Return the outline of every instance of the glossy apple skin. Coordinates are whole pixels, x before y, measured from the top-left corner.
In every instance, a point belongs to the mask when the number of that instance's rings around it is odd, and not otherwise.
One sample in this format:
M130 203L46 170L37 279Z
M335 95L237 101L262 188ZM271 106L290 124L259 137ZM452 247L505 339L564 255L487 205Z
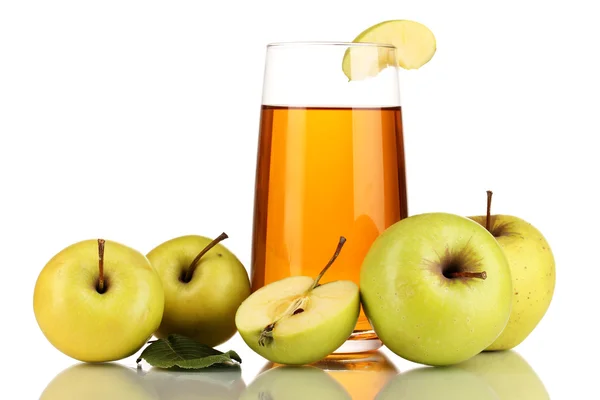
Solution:
M486 350L505 350L514 348L526 339L540 322L549 308L554 292L556 279L555 262L553 254L547 241L540 231L529 223L517 217L505 215L493 215L491 229L502 224L506 224L507 234L495 238L508 259L513 281L513 302L512 311L507 325L501 335ZM470 217L484 226L486 216Z
M214 347L227 341L236 333L235 314L239 306L250 294L250 284L247 272L236 256L220 243L215 246L202 257L189 283L185 283L180 280L182 272L186 270L194 259L213 239L196 235L189 235L172 239L161 244L146 255L162 280L165 293L165 307L162 323L154 335L162 339L173 333L184 335L206 345Z
M444 213L427 213L413 216L400 221L388 228L373 244L366 257L362 266L360 283L361 297L366 314L379 337L390 350L407 360L429 365L450 365L469 359L489 346L499 335L506 325L511 310L512 292L511 276L506 257L493 236L480 225L465 217ZM486 271L488 279L447 279L439 270L430 265L447 251L461 251L466 245L474 258L480 261L481 269Z
M71 245L57 254L45 265L36 282L34 293L34 313L39 326L50 343L63 353L77 360L88 362L102 362L118 360L132 355L142 347L160 324L164 306L164 293L160 279L145 256L132 248L109 240L105 241L104 266L107 288L104 294L97 293L96 286L99 274L98 263L98 245L96 240L87 240Z

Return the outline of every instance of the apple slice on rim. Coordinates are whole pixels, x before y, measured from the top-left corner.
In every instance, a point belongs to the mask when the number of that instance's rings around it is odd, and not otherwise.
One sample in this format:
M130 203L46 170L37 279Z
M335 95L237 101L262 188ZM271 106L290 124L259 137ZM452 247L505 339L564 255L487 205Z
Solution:
M236 315L236 326L245 342L256 352L270 361L282 364L301 365L318 361L330 354L343 344L351 334L356 324L360 310L359 289L355 282L344 280L331 282L321 285L318 282L338 256L346 239L342 237L334 255L316 279L306 276L294 276L274 282L256 291L241 304Z

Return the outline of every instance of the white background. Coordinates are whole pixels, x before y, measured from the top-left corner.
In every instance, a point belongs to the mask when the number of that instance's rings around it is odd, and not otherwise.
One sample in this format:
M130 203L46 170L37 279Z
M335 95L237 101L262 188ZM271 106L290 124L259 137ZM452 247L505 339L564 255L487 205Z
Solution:
M74 362L49 345L35 322L32 305L34 282L45 263L59 250L79 240L100 237L120 241L144 253L168 238L190 233L214 236L225 230L230 236L226 244L248 266L250 261L254 174L259 114L266 43L277 41L308 40L352 40L362 29L386 19L414 19L427 25L437 37L438 50L431 62L418 71L400 71L407 159L410 213L445 211L465 215L484 213L486 188L495 191L494 211L523 217L539 228L551 244L557 263L557 291L547 315L526 341L516 349L536 371L553 399L594 398L595 362L599 356L597 327L600 269L598 254L598 158L599 26L590 1L361 1L249 1L241 2L164 1L27 1L5 0L0 3L0 279L2 392L16 386L19 399L35 399L59 372ZM244 359L242 375L248 385L265 362L235 337L221 348L238 350ZM417 366L387 352L402 372ZM133 366L133 358L122 362Z

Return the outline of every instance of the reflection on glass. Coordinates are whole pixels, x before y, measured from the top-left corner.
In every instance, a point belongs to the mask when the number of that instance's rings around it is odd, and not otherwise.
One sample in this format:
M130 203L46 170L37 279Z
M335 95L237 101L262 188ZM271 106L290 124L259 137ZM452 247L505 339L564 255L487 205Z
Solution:
M261 373L248 387L239 399L244 400L315 400L319 399L336 400L350 400L351 398L344 388L334 379L322 370L313 366L280 366L278 365Z
M512 350L502 352L488 352L482 353L463 363L448 367L424 367L415 369L399 375L395 378L376 396L376 400L399 399L432 399L443 398L447 400L459 399L464 400L476 399L481 400L546 400L550 398L542 382L527 362L517 353Z
M320 361L309 366L323 371L343 388L346 394L352 399L373 399L380 389L385 386L388 381L398 374L398 371L394 364L380 351L354 354L334 354ZM282 368L279 364L267 363L262 370L260 376L272 369Z
M65 369L51 381L40 396L40 400L69 400L73 399L98 400L156 400L160 398L153 387L132 369L115 363L99 364L93 364L81 363Z
M179 369L171 369L167 370L158 368L152 368L146 372L140 372L143 376L143 380L152 385L158 395L159 399L177 400L192 399L204 399L237 400L246 387L241 375L241 368L238 366L234 367L211 367L198 371Z

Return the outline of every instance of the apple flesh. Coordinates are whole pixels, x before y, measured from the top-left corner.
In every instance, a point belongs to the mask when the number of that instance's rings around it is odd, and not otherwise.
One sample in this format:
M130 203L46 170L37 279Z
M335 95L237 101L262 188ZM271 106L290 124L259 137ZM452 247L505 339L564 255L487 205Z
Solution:
M514 348L525 340L537 326L547 312L554 294L556 277L554 257L548 242L539 230L529 223L518 217L507 215L493 215L469 217L483 226L487 226L489 231L496 239L507 258L511 271L513 290L513 304L511 314L507 325L501 334L486 350L505 350ZM488 213L490 208L492 193L488 191Z
M316 279L305 276L295 276L276 281L257 290L241 304L237 312L235 322L241 336L248 346L260 355L274 363L293 365L309 364L320 360L339 348L350 336L357 322L360 309L360 302L358 286L354 282L342 280L319 285L319 281L338 255L346 239L342 238L334 256Z
M225 342L236 333L235 314L238 307L250 294L250 284L247 272L236 256L219 242L227 237L226 233L213 240L206 237L195 235L182 236L165 242L156 247L146 255L162 280L165 294L165 308L161 324L154 334L159 338L165 338L174 333L183 335L209 346L213 347Z
M360 290L365 312L378 336L391 351L410 361L430 365L450 365L469 359L486 348L495 340L505 327L511 310L512 290L510 270L505 256L495 239L480 225L465 217L446 213L427 213L413 216L400 221L390 227L375 240L363 262L360 280Z
M36 282L33 303L36 320L43 333L53 346L70 357L84 362L102 362L118 360L132 355L143 346L160 324L164 306L164 293L160 279L144 255L125 245L100 239L83 241L67 247L54 256L43 268Z

